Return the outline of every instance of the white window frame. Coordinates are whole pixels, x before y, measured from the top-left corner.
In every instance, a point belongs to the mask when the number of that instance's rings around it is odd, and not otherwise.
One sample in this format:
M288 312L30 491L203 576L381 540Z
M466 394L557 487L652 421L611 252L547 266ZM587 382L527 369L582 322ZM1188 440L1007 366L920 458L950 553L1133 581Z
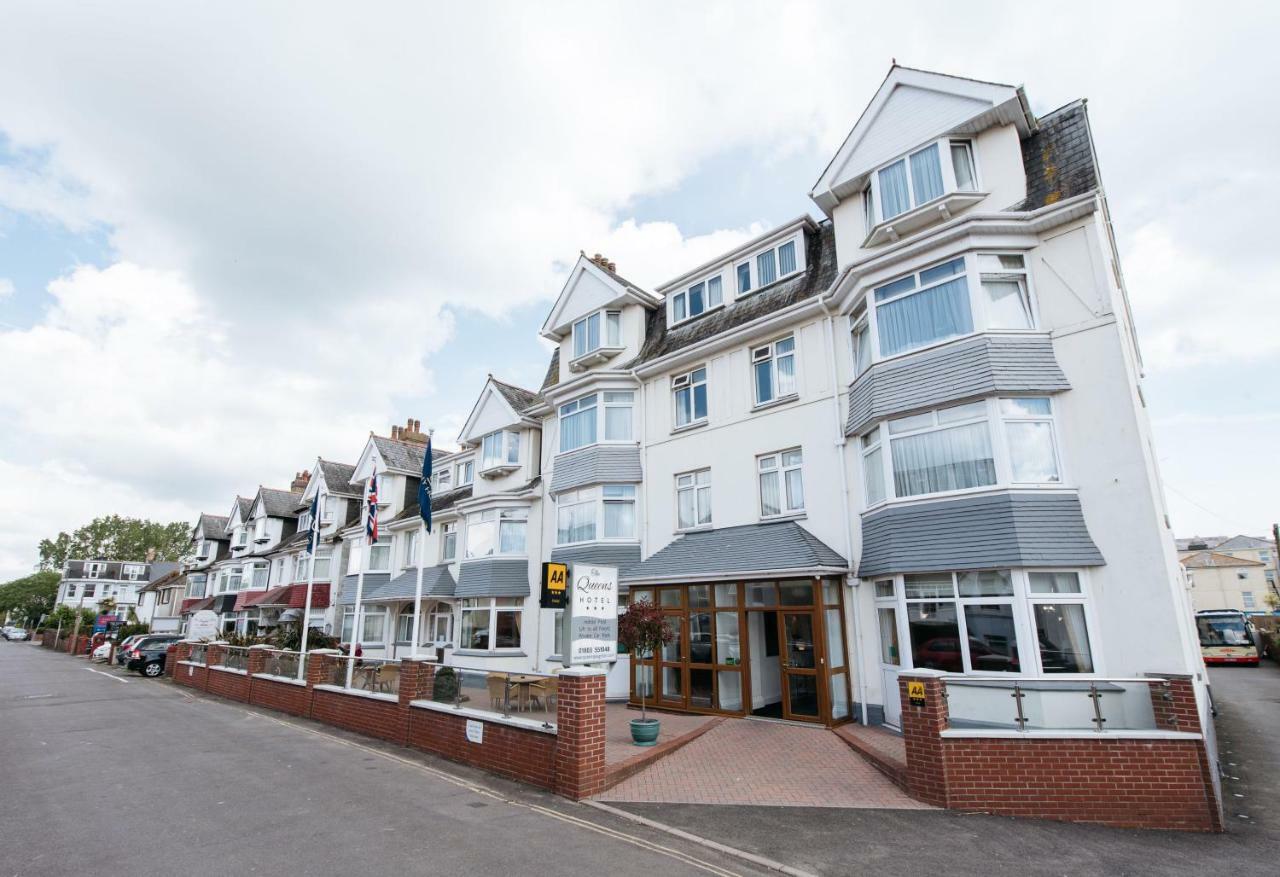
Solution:
M709 423L710 404L708 374L709 366L705 364L691 370L671 377L671 392L673 409L672 422L674 431L688 429ZM702 387L705 412L701 417L696 417L696 389ZM681 414L686 408L688 413L688 419L684 423L680 422ZM681 398L682 393L688 404L682 403Z
M806 268L805 237L802 231L734 260L731 275L736 299L754 294L762 289L802 273ZM761 257L768 253L772 253L775 278L764 283L761 282L759 264ZM783 273L781 266L781 250L789 244L792 246L795 266L792 271ZM748 279L748 288L742 289L742 267L747 267Z
M244 525L235 528L232 548L242 549L248 545L248 532Z
M1027 262L1027 254L1023 252L991 250L966 254L966 274L972 269L976 275L980 294L979 299L980 311L974 311L982 314L982 326L986 331L1001 332L1034 331L1039 324L1039 317L1035 300L1031 293L1031 278ZM1020 299L1028 324L1024 327L993 327L988 294L984 284L988 282L1014 282L1020 286ZM1009 265L992 266L989 260L1011 260L1015 258L1021 261L1021 266Z
M555 537L557 546L564 546L603 542L616 542L621 543L637 541L638 521L636 514L638 506L638 492L634 484L604 484L563 493L556 496L556 524ZM605 508L609 505L631 505L633 527L630 535L608 536L605 530L606 521ZM566 532L571 534L575 528L571 526L567 531L563 526L564 518L563 513L571 508L575 514L590 514L591 532L588 538L573 540L562 539Z
M459 605L459 622L457 626L457 649L470 652L485 652L503 654L517 653L522 649L522 643L512 646L496 647L495 642L495 635L497 627L497 617L499 612L508 612L518 615L521 641L525 635L524 599L516 597L489 597L485 598L464 598ZM479 648L460 641L467 614L483 612L488 609L487 642L485 646Z
M562 403L557 410L557 425L560 437L558 454L564 454L595 445L617 445L634 444L637 427L635 390L630 388L606 387ZM565 420L570 417L581 417L592 420L594 429L593 440L571 447L566 447L567 432L564 427ZM629 434L623 438L608 438L608 412L628 409ZM590 411L595 411L590 416L586 413Z
M626 444L635 442L635 417L636 407L634 390L622 389L605 389L601 391L601 398L598 410L597 438L599 444ZM610 410L624 409L628 411L627 420L629 428L627 436L622 438L608 438L608 414Z
M474 483L474 476L475 462L472 458L456 464L456 472L455 487L461 487Z
M877 166L868 174L868 186L864 191L864 200L868 190L872 194L870 206L864 202L864 221L868 222L867 235L879 226L894 220L899 220L945 197L961 192L980 193L982 189L980 170L971 138L959 137L944 137L920 145ZM911 170L911 157L923 153L931 147L937 147L942 181L942 191L940 195L927 201L919 201L915 193ZM883 215L884 196L880 188L881 173L899 163L903 162L907 186L909 207L889 217ZM952 143L966 144L972 169L973 189L960 189L956 179L951 148Z
M332 521L333 517L332 505L330 501L330 495L326 492L321 492L318 497L319 501L320 517L322 523L327 523Z
M570 343L571 361L576 361L601 351L614 351L622 349L621 328L621 309L607 308L592 312L572 322ZM591 333L593 322L596 335L596 346L591 346ZM582 339L581 351L579 347L579 339Z
M883 504L892 498L885 481L885 458L887 451L882 440L881 428L877 427L859 436L859 440L863 473L863 486L864 508L869 509ZM874 478L880 486L879 497L873 497L869 486ZM873 459L877 453L881 456L877 459Z
M436 485L436 489L442 492L451 489L452 485L452 471L451 467L443 467L435 473Z
M481 473L489 472L504 469L515 468L519 466L521 447L520 436L518 430L502 429L485 434L480 440ZM492 458L489 454L491 440L497 443L497 456Z
M101 577L102 570L105 569L106 563L90 562L85 564L84 570L85 578L92 579L97 579Z
M724 306L725 302L723 270L699 278L695 283L686 284L680 291L668 294L668 326L674 326L694 319ZM702 306L696 313L692 310L695 293L701 298Z
M1009 484L1025 485L1060 486L1065 482L1062 448L1055 409L1054 398L1050 395L1029 395L1021 397L1002 396L995 400L995 411L1001 423L998 437L994 435L997 454L997 469L998 477L1004 476ZM1048 425L1057 477L1047 481L1023 480L1014 479L1012 445L1009 434L1009 425L1021 423ZM1019 400L1042 400L1048 404L1048 414L1013 412L1007 409L1006 402L1015 403Z
M798 345L794 333L762 345L750 348L750 379L753 408L760 408L783 403L798 398L800 381L799 368ZM769 362L770 385L773 396L769 399L761 401L759 397L759 386L756 374L756 366L765 362ZM792 385L787 393L781 392L778 365L779 360L789 357L792 361ZM791 342L791 349L779 354L777 347L787 342Z
M375 544L365 546L363 553L365 558L365 573L391 573L394 560L393 555L393 538L388 534L381 532ZM378 556L385 557L385 566L374 567L375 549L383 549L387 549Z
M467 515L465 560L473 560L501 556L516 557L527 556L529 508L525 507L504 507L478 511ZM524 550L506 552L502 551L502 532L505 525L513 526L517 524L523 524L525 528ZM483 526L493 525L493 549L485 553L473 553L473 537Z
M417 543L421 533L420 528L416 527L403 532L403 551L401 569L419 566L419 555Z
M441 523L440 552L440 562L452 562L457 561L458 522L454 521Z
M131 581L137 581L143 577L145 572L145 565L141 564L122 564L122 578Z
M803 469L803 447L797 446L756 456L758 512L761 520L769 520L800 516L805 514L805 495ZM765 512L763 490L765 475L777 475L780 509L777 513L769 514ZM800 480L800 502L798 506L792 505L792 497L789 489L788 474L798 471ZM784 462L788 454L799 454L800 460L789 463Z
M713 515L711 469L709 467L675 474L675 532L685 532L713 527ZM692 494L694 519L692 524L686 526L682 524L680 507L682 494ZM702 512L705 507L706 520L702 522Z
M872 329L870 319L864 308L853 316L850 332L851 358L855 380L869 370L874 361L875 352L871 337Z
M253 537L255 542L265 542L269 538L267 534L267 519L265 515L261 515L254 521L253 532Z

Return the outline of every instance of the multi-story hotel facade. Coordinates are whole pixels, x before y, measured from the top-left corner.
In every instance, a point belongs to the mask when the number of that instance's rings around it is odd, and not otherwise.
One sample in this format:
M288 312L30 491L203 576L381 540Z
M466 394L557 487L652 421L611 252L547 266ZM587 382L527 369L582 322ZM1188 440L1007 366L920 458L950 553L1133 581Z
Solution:
M447 664L483 670L554 671L563 653L556 611L538 607L541 564L550 561L618 567L624 602L645 599L661 607L679 636L652 658L622 655L608 670L611 697L645 696L665 709L816 721L899 724L898 674L912 669L1019 680L1129 678L1157 672L1205 679L1167 515L1142 392L1142 365L1084 101L1036 117L1022 88L895 67L809 193L822 215L798 217L653 289L641 288L605 257L580 256L539 332L554 348L543 385L526 390L490 377L458 438L461 451L433 453L433 530L423 532L415 495L427 438L415 421L389 438L371 436L355 465L340 473L352 512L331 523L333 600L325 623L371 655L401 656L409 652L419 565L424 586L417 647L439 647ZM379 545L360 547L369 481L377 474L383 526Z

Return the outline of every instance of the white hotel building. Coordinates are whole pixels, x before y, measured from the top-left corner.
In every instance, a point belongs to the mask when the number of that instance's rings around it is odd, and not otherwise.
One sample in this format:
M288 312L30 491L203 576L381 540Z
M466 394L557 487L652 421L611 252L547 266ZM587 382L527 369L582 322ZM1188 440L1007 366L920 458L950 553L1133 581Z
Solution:
M629 282L605 259L579 258L540 332L558 347L536 393L489 379L460 436L462 452L436 456L436 528L419 547L415 470L422 458L420 431L369 439L352 476L353 486L383 472L384 547L348 554L338 605L349 607L342 633L349 636L360 556L366 563L361 639L366 653L406 654L418 557L426 557L421 642L444 646L447 663L479 669L554 670L560 652L554 613L537 605L542 561L617 565L626 599L649 599L666 610L680 637L653 662L620 659L610 672L609 693L624 698L642 688L667 709L835 723L852 720L898 724L897 673L914 667L1005 678L1127 678L1149 673L1204 675L1164 504L1141 387L1142 366L1083 100L1036 118L1021 88L895 67L810 192L823 216L799 218L649 291ZM341 539L350 545L362 530L351 520Z

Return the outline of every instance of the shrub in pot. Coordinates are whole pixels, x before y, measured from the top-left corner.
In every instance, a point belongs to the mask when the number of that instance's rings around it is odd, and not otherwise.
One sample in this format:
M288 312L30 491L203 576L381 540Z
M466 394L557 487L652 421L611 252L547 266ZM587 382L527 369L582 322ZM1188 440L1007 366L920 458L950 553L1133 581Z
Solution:
M620 618L618 626L618 638L621 644L628 649L637 660L652 659L657 650L674 639L674 633L661 610L648 601L643 600L631 604ZM639 686L641 718L631 720L631 733L635 745L652 746L658 741L659 719L649 719L647 715L644 686Z

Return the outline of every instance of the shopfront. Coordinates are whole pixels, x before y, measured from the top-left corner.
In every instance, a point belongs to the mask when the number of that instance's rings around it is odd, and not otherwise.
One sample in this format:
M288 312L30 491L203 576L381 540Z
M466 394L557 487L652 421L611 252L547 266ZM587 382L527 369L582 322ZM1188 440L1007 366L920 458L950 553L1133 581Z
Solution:
M641 693L649 706L679 711L781 719L833 725L850 719L850 683L841 579L833 577L810 577L757 581L732 581L632 587L630 601L648 601L662 609L675 636L657 655L632 661L630 702L639 704Z

